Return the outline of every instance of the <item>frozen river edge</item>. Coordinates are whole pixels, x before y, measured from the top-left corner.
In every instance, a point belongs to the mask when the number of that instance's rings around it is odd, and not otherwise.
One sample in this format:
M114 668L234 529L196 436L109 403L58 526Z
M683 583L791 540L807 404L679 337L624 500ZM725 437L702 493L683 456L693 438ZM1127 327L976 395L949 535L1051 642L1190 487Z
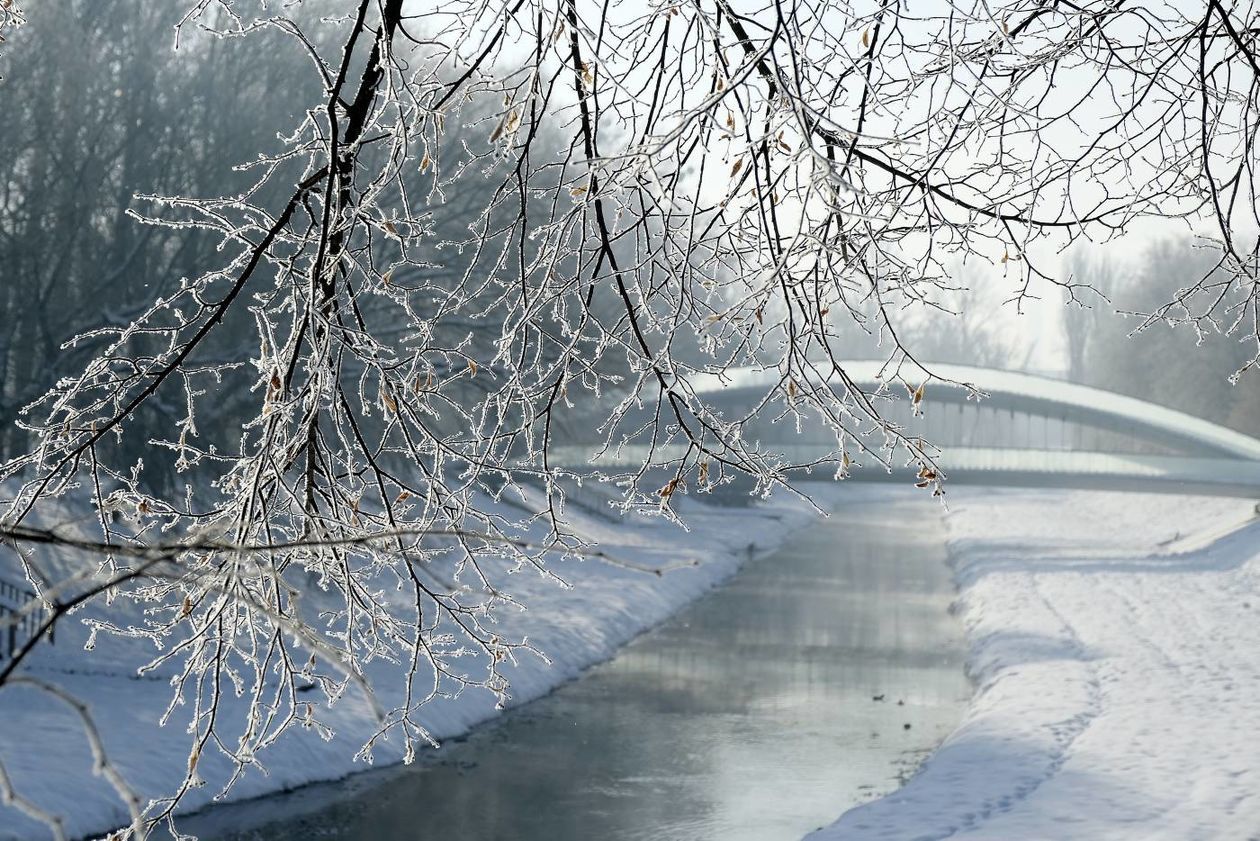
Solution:
M748 559L765 555L818 518L819 512L802 500L782 493L771 500L735 509L688 498L680 503L687 531L658 518L619 519L610 512L601 515L597 499L568 512L573 526L618 562L613 564L590 560L557 562L552 568L574 586L567 589L547 578L523 573L513 579L513 593L527 609L503 618L504 633L525 635L552 660L550 664L536 658L522 660L511 672L513 707L539 697L613 655L623 645L731 576ZM30 666L33 673L90 702L110 759L141 797L160 797L183 773L187 760L187 737L178 718L160 729L156 725L170 699L164 675L137 681L134 670L153 655L150 650L104 637L90 654L83 650L87 632L75 621L58 628L57 645L40 647ZM93 760L72 711L44 703L35 693L17 688L0 694L0 755L17 792L48 812L64 816L63 829L68 838L92 837L126 822L126 810L106 781L92 774ZM326 742L310 731L292 731L260 758L266 773L250 770L226 793L220 792L232 769L217 755L202 756L198 769L207 784L190 792L183 804L187 812L218 802L252 799L312 783L339 779L369 768L353 758L377 727L369 704L350 694L321 714L336 734ZM471 692L456 698L439 698L424 708L424 723L439 740L457 737L497 715L491 694ZM52 837L48 830L10 805L0 804L0 841L28 841ZM810 488L818 505L826 509L847 491L820 484ZM401 761L402 747L386 742L375 753L377 768ZM369 676L381 686L388 686L393 673L389 664L377 663ZM670 569L663 576L641 570Z
M956 609L967 630L969 672L977 691L962 724L901 790L849 812L810 841L841 839L1025 839L1253 839L1260 822L1260 646L1258 525L1251 500L1073 491L1002 491L963 488L952 493L948 521L951 562L960 593Z

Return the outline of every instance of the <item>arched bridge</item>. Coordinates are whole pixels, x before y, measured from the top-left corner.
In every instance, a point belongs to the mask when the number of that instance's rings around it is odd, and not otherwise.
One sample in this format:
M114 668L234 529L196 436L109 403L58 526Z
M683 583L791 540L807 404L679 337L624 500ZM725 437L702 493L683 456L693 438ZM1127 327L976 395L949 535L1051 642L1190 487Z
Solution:
M921 417L914 417L910 400L892 400L880 406L884 416L941 448L940 463L952 482L1045 486L1078 486L1252 495L1260 493L1260 440L1179 411L1104 390L1036 375L959 365L927 365L938 378L926 387ZM715 402L736 407L780 381L776 371L738 369L697 382L696 389ZM866 391L880 388L882 362L853 362L843 366L851 379ZM853 471L852 478L862 480L905 480L907 474L868 469ZM970 385L987 396L977 401L969 389L943 380ZM809 446L809 442L786 444L789 450Z
M981 483L991 485L1081 487L1260 496L1260 440L1185 413L1112 392L1036 375L959 365L927 365L938 378L927 385L919 417L908 399L881 402L883 416L942 449L939 463L952 483ZM779 372L742 368L690 380L697 395L734 418L780 382ZM765 444L799 464L835 439L827 429L789 431L789 423L766 424L752 432ZM881 388L881 362L853 362L844 364L845 373L866 392ZM910 481L914 473L869 466L851 471L853 480ZM633 459L636 453L625 450L595 463L611 466L613 460ZM966 384L987 395L978 401L969 389L946 381Z

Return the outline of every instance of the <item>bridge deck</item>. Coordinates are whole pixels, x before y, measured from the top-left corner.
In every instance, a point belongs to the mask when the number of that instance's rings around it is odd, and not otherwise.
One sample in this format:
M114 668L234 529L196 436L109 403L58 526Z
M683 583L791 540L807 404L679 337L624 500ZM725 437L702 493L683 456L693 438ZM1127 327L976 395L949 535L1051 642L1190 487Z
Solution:
M949 483L1029 487L1070 487L1260 497L1260 461L1230 458L1195 458L1182 456L1138 455L1052 450L948 447L939 461ZM647 455L644 447L627 447L591 461L588 453L577 448L560 448L553 453L552 464L563 464L573 470L623 470L638 467ZM854 465L848 481L913 482L916 474L911 467L890 472L877 465L868 466ZM774 448L789 462L803 463L818 455L818 448L805 445L789 445ZM818 478L832 478L832 467L821 467L814 473ZM682 455L667 448L657 452L658 459Z

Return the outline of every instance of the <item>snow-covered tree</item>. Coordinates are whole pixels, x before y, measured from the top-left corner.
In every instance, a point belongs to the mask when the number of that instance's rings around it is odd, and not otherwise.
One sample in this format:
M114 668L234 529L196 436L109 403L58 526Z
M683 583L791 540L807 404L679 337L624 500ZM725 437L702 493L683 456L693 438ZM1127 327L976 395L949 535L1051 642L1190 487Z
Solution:
M1151 217L1185 219L1213 232L1220 264L1153 317L1224 328L1256 347L1257 253L1236 232L1259 221L1254 185L1259 25L1251 4L1020 0L597 3L584 0L483 2L195 0L174 21L181 51L227 39L280 38L306 63L314 93L297 120L277 119L275 138L238 163L247 181L222 195L143 196L132 213L139 223L214 241L216 259L181 277L153 277L157 295L123 326L109 323L83 337L97 352L24 410L32 447L0 468L10 498L2 522L51 621L97 600L143 605L142 620L103 629L161 643L160 665L178 664L175 692L192 706L189 775L164 800L133 804L133 834L166 817L197 778L198 757L219 750L245 769L283 732L318 717L296 688L374 693L362 664L392 657L403 691L380 711L381 730L415 744L428 738L417 713L435 694L478 688L509 698L502 666L530 648L495 631L494 612L512 599L508 569L548 570L548 554L591 550L564 522L564 480L580 467L556 456L560 445L638 446L642 462L617 481L626 504L667 513L677 496L750 474L763 491L786 483L795 465L742 434L763 416L798 413L831 430L832 445L809 463L837 471L909 462L934 486L939 472L926 445L879 417L878 404L847 379L839 349L855 330L876 335L886 352L888 389L921 397L930 374L898 336L894 314L947 293L949 268L964 258L1005 267L1015 304L1047 287L1076 288L1038 256L1083 237L1105 240ZM717 412L695 384L744 364L777 372L777 383L741 417ZM41 553L49 543L103 557L68 579L52 575ZM252 712L227 740L217 713L221 692L252 692ZM515 522L494 501L527 485L540 497L535 521ZM81 499L94 511L96 535L43 526ZM0 0L0 28L20 44L18 0ZM0 669L0 683L17 681L36 636ZM166 435L137 420L158 403L171 415ZM173 490L147 478L166 461L181 479ZM219 414L226 396L251 410Z

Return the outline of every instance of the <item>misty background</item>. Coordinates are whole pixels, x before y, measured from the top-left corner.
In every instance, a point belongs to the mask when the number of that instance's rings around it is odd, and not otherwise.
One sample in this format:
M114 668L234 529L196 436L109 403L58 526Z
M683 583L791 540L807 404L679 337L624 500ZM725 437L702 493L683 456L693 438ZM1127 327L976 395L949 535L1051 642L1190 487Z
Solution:
M150 210L136 195L229 195L250 185L251 175L233 168L281 146L278 137L322 97L305 57L290 40L273 31L236 39L188 38L174 51L172 7L135 0L75 0L41 6L0 57L1 146L7 159L0 188L0 458L8 459L30 446L17 421L21 409L61 378L76 374L101 344L93 336L64 350L61 345L83 331L126 324L155 298L216 263L217 236L195 228L177 230L145 224L128 212ZM1086 248L1042 260L1061 275L1093 286L1101 295L1081 294L1087 306L1068 305L1057 286L1033 291L1044 297L1017 307L1008 301L1015 292L1001 265L959 265L954 278L957 290L926 306L894 315L902 339L921 360L1035 372L1138 397L1260 436L1260 378L1253 371L1230 383L1255 349L1237 337L1157 324L1131 337L1141 319L1116 313L1149 311L1209 271L1217 256L1188 235L1160 232L1148 238ZM226 429L256 410L247 371L240 383L227 378L216 406ZM204 365L240 360L239 342L254 344L254 323L247 316L227 328ZM459 254L431 254L417 283L456 282L470 268ZM159 435L182 410L157 400L135 422ZM466 229L478 204L454 194L439 225ZM878 341L855 327L845 356L868 359L882 353ZM498 332L487 326L487 344Z

